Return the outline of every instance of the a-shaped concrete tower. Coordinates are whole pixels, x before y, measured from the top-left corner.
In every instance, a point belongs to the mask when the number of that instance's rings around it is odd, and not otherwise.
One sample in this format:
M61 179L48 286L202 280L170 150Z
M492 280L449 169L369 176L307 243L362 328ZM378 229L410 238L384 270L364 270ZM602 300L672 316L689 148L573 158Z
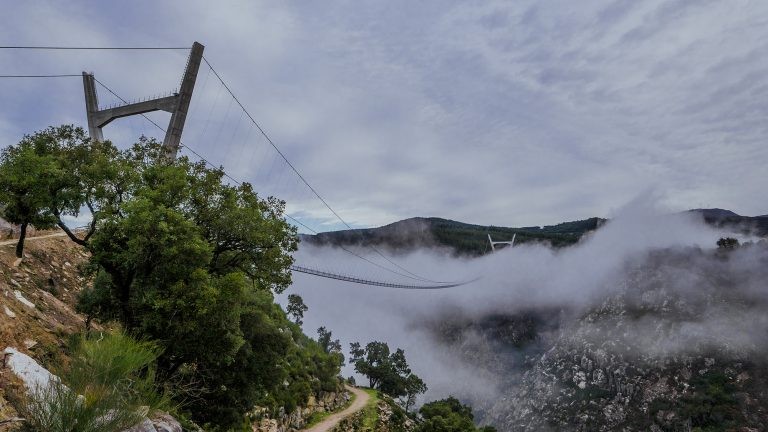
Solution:
M99 110L94 75L83 71L83 81L89 132L91 138L95 140L103 140L102 128L115 119L160 110L171 113L171 117L163 143L167 158L175 158L181 142L181 138L203 54L204 46L196 41L192 47L179 91L168 96L156 98L105 109Z

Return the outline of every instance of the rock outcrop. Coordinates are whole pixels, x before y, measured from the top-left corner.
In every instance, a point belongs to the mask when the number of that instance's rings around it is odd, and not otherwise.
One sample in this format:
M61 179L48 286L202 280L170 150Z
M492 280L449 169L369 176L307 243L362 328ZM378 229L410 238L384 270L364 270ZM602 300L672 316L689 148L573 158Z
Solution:
M251 412L249 416L252 422L252 430L255 432L294 432L304 428L312 416L317 413L330 412L336 411L347 405L351 397L349 393L343 390L336 392L323 392L316 397L311 396L305 406L297 408L289 413L282 409L274 416L270 416L264 408L257 407Z
M406 415L402 408L398 406L395 402L386 396L380 395L374 407L367 407L359 412L341 421L333 430L333 432L356 432L360 431L381 432L410 432L415 430L416 424L413 420ZM373 419L376 420L371 424L366 424ZM374 414L369 410L376 410Z
M437 339L457 349L467 361L489 374L500 377L499 391L493 398L470 400L481 423L494 425L501 431L571 430L576 431L669 431L712 430L764 430L768 422L768 351L768 250L761 245L733 252L680 249L653 252L628 265L625 271L598 298L567 303L559 310L512 312L508 318L469 324L432 326ZM440 333L446 329L454 329L453 336Z
M20 352L14 348L8 346L3 353L3 368L11 372L15 377L21 381L27 392L31 394L50 391L52 385L59 382L59 378L43 367L32 358ZM125 431L126 432L183 432L181 424L176 419L169 415L164 413L153 413L151 418L146 418L139 424ZM65 386L58 391L70 391Z

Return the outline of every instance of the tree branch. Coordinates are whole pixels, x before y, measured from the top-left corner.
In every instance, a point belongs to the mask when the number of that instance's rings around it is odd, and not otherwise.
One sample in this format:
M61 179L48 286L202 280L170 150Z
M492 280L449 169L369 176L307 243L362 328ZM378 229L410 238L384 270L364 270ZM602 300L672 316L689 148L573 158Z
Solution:
M92 220L90 224L88 233L85 236L83 240L86 244L92 235L94 234L97 221L96 214L94 210L93 205L90 200L86 200L86 203L88 208L92 215Z
M80 246L87 247L88 245L87 241L85 241L77 237L63 222L58 214L55 214L57 220L57 224L66 234L70 239Z

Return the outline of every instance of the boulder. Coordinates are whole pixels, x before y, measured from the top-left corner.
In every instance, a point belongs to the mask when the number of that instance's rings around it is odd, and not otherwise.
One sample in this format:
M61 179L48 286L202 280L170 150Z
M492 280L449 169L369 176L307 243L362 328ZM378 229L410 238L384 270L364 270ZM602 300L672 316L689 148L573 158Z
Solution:
M182 432L183 429L180 423L173 417L168 414L163 413L152 418L152 423L154 427L157 432Z

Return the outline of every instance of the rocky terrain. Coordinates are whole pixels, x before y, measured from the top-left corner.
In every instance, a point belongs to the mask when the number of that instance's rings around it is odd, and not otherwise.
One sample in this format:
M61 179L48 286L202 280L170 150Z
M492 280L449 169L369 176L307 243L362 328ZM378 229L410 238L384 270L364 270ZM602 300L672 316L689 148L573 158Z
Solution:
M579 431L716 431L759 431L768 423L768 358L768 249L764 243L731 250L702 250L695 248L655 251L629 262L616 283L584 305L565 300L559 309L514 311L507 315L496 313L472 320L453 313L428 324L429 331L443 344L454 347L468 363L475 365L484 375L502 377L496 396L472 401L480 420L504 431L572 430Z
M322 393L318 398L312 396L305 407L300 407L290 413L288 413L281 409L277 416L273 418L267 415L265 409L256 408L250 415L252 423L252 430L255 432L292 432L300 430L304 428L315 414L335 412L347 405L350 399L350 394L346 391Z
M64 236L27 241L24 261L17 264L13 244L0 246L0 351L11 347L35 359L45 367L51 369L66 363L67 359L63 352L68 335L84 329L85 318L73 311L77 295L87 281L79 274L78 267L88 256ZM18 388L18 382L14 382L14 376L5 366L0 369L0 419L17 417L12 391ZM19 426L10 422L5 425L6 429Z

